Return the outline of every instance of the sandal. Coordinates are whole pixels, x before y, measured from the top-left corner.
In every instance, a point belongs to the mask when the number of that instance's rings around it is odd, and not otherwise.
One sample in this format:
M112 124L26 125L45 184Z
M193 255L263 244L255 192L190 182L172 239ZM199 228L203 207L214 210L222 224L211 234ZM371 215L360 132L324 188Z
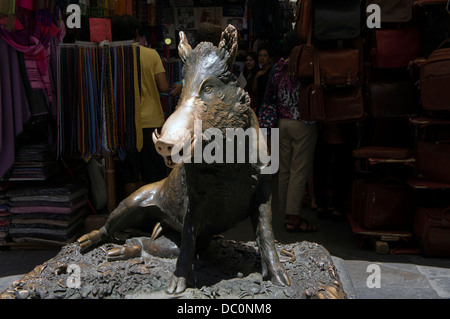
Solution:
M317 226L312 224L307 220L303 218L299 217L296 217L297 221L293 221L292 219L287 219L285 222L286 230L289 232L298 232L303 233L316 232L317 230Z

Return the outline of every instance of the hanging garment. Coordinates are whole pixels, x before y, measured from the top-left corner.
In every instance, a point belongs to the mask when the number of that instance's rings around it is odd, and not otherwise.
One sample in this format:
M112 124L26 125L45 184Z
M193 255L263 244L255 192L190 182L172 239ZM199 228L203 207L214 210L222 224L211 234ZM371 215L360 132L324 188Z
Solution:
M17 135L22 132L24 123L29 120L30 116L29 108L22 79L20 75L20 68L16 51L7 44L4 40L0 38L0 70L3 70L0 73L0 122L1 126L0 139L0 177L2 177L13 164L14 160L14 142Z

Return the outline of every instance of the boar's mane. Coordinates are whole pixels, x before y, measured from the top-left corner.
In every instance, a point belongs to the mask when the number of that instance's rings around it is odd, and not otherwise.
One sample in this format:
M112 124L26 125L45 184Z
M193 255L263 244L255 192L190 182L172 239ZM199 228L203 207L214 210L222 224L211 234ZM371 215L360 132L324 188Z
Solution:
M221 129L224 134L227 128L247 128L251 126L249 119L250 115L250 99L248 93L238 86L236 77L233 75L227 62L230 53L224 48L219 49L209 42L201 42L188 55L183 70L183 79L192 83L186 83L190 90L196 90L201 81L208 76L213 76L218 78L223 83L227 85L220 97L212 103L207 103L203 101L199 101L203 109L202 115L203 129L212 127Z

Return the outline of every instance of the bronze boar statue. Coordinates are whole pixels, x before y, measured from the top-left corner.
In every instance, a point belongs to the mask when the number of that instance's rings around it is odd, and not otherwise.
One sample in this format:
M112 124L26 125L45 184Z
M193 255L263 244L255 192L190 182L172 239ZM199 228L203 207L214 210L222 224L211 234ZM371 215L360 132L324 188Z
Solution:
M250 100L247 92L239 87L231 69L237 54L238 31L230 24L222 34L220 44L216 47L208 42L202 42L192 49L184 33L180 31L179 55L183 62L183 88L177 108L164 124L160 133L154 132L153 139L158 152L172 170L166 179L144 186L122 201L110 215L104 226L81 237L77 240L83 250L113 239L116 232L130 226L142 225L144 220L150 219L159 223L159 229L170 230L178 235L180 241L179 245L165 237L133 238L120 247L110 250L108 254L110 261L150 254L166 257L177 256L176 268L167 289L168 294L183 292L187 287L194 256L207 246L214 235L221 234L249 217L252 223L261 258L263 277L269 276L274 284L283 286L290 285L290 280L279 259L275 246L271 222L272 215L271 206L270 175L261 173L266 163L259 161L217 161L212 163L204 158L197 160L174 161L174 156L187 146L192 155L196 147L206 148L212 142L210 134L205 134L208 129L215 129L216 134L228 132L230 128L251 129L260 132L257 117L250 107ZM259 152L267 152L266 140L259 138L256 145ZM230 143L225 143L225 147L215 149L217 153L223 152ZM200 131L194 129L195 123L201 123ZM248 146L245 151L248 156L251 151ZM231 143L235 149L238 143Z

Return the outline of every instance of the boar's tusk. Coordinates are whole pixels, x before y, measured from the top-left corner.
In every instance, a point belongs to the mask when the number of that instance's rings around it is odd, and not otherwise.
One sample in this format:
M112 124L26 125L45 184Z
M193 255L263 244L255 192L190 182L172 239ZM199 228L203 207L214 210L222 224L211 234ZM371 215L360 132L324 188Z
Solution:
M154 144L157 144L155 143L159 140L160 136L157 131L157 130L156 128L152 135L152 139Z

